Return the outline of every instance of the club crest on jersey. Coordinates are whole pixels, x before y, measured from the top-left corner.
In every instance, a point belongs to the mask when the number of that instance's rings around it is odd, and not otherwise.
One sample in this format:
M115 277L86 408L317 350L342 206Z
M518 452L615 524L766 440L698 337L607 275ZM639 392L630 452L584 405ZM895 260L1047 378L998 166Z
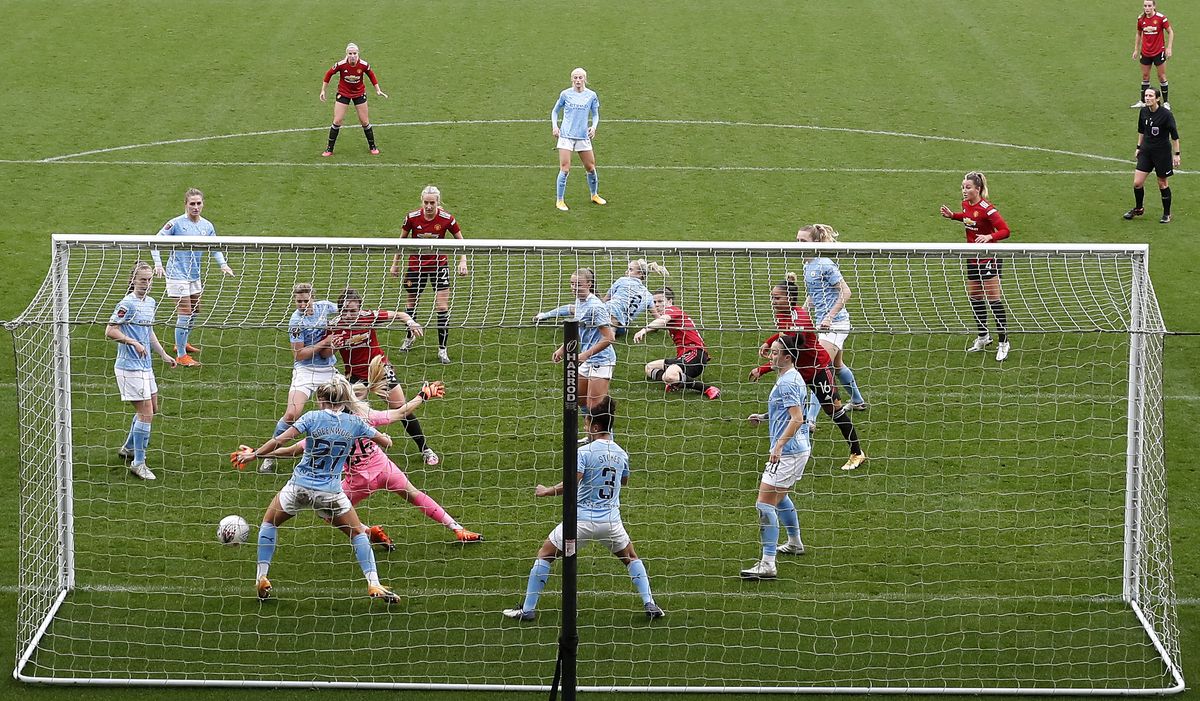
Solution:
M433 230L434 228L434 233L440 233L442 229L441 225L434 225Z

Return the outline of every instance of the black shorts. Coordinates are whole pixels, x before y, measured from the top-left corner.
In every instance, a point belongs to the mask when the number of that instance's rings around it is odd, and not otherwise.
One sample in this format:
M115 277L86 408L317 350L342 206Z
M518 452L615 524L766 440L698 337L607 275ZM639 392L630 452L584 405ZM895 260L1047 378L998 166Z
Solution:
M1162 65L1168 59L1166 59L1165 51L1157 55L1145 56L1147 55L1141 54L1140 63L1145 66L1154 65Z
M1138 151L1136 170L1146 173L1154 171L1158 178L1167 178L1173 175L1173 163L1169 145L1166 149L1149 149L1143 148Z
M357 106L367 102L367 97L364 95L352 98L338 94L335 101L342 104L348 104L352 103Z
M408 270L405 274L403 281L404 288L408 293L416 295L421 293L427 285L432 285L435 291L446 290L450 288L449 266L443 266L430 270Z
M813 377L807 383L815 395L822 407L833 406L838 397L837 387L832 369L833 368L827 367L817 370Z
M680 367L687 378L693 380L699 377L702 373L706 364L710 361L710 356L702 349L689 349L679 356L674 358L669 358L664 361L664 368L676 365Z
M968 281L983 281L995 278L1001 277L1002 271L1002 265L1001 261L994 259L987 259L967 263L966 268L966 276Z
M393 365L390 362L385 364L384 389L389 392L400 385L399 384ZM347 378L351 384L359 384L368 385L368 378L351 375Z

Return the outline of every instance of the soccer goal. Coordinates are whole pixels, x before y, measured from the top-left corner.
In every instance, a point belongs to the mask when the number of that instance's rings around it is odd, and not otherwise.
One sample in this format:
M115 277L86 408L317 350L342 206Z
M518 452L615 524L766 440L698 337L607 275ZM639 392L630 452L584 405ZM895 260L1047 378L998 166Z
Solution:
M632 338L655 314L645 311L614 344L617 360L609 392L617 401L615 439L630 455L631 477L621 493L621 514L665 617L649 621L624 566L597 544L578 555L578 684L584 690L1140 694L1182 691L1163 446L1163 323L1148 273L1147 246L947 245L489 241L437 242L450 257L449 319L438 317L438 282L430 277L412 312L426 334L408 344L405 324L382 323L375 329L409 398L427 381L445 381L447 395L418 409L424 437L441 461L430 466L399 422L380 428L395 440L388 454L412 483L484 541L467 544L400 494L380 490L357 505L364 523L385 527L397 549L376 552L378 574L403 600L397 605L371 600L347 538L307 511L281 527L271 570L272 600L255 597L255 540L262 515L295 466L282 458L273 473L233 469L228 456L240 443L261 445L285 411L293 360L288 334L295 283L312 283L314 300L334 300L353 287L366 309L407 310L406 257L432 253L429 243L394 239L180 238L76 235L54 237L51 271L25 313L7 325L15 342L20 427L20 535L16 678L43 683L544 690L553 671L562 602L562 561L554 563L535 621L509 620L500 611L521 603L536 551L562 516L558 500L534 497L534 486L559 481L563 449L563 368L551 358L564 333L561 317L535 324L534 315L572 302L571 274L588 267L600 295L638 258L662 265L644 281L651 292L665 284L696 325L712 358L700 378L721 390L715 399L646 378L646 364L676 355L667 332ZM811 257L830 257L853 292L844 355L869 408L851 414L868 460L847 472L844 437L824 413L817 418L806 473L792 490L807 553L778 559L778 579L751 582L738 576L761 552L755 495L769 449L767 431L745 420L765 408L775 375L749 380L762 341L776 331L771 288L793 271L800 279ZM137 479L119 454L134 413L114 382L115 343L104 338L137 261L151 261L150 249L222 250L237 276L225 276L205 258L203 290L188 338L201 365L171 369L154 360L160 399L145 457L157 480ZM969 354L977 326L965 292L964 264L984 253L1000 261L1011 353L998 363L993 349ZM157 277L148 294L158 301L154 330L170 354L177 312ZM241 515L252 527L244 547L219 544L215 527L227 515ZM447 365L439 361L439 322L445 324ZM469 275L457 275L458 255L466 255Z

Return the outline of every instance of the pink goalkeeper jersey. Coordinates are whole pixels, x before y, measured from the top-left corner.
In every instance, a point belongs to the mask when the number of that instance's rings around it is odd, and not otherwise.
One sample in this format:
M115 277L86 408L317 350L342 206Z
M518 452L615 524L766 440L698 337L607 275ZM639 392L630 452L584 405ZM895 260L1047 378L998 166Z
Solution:
M393 466L392 462L379 446L369 440L358 440L355 445L345 465L343 478L353 475L372 475L388 469ZM390 424L389 412L383 411L371 411L365 421L369 426L374 427Z

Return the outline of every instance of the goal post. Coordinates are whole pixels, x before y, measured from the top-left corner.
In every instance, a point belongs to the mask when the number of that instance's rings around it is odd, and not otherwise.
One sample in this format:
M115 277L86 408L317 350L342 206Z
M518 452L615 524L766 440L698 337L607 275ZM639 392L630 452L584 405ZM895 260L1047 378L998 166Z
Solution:
M569 616L576 616L579 690L940 693L1163 694L1184 689L1172 568L1163 428L1163 320L1150 282L1147 245L995 245L648 242L55 235L50 272L24 313L6 325L14 338L20 447L20 518L16 679L40 683L546 690ZM438 252L469 257L469 276L451 274L448 318L437 313L437 281L425 279L412 315L426 333L408 344L405 324L380 323L375 330L408 399L427 381L444 380L447 394L416 409L421 434L440 461L427 465L409 421L379 427L395 441L387 456L406 474L407 489L379 490L355 506L364 523L386 527L397 550L375 552L378 577L403 597L398 605L372 601L347 538L307 512L280 526L271 571L274 599L259 603L254 588L257 524L295 465L283 459L272 475L230 467L229 451L270 438L286 408L293 360L288 334L295 283L312 283L314 300L333 300L352 287L368 310L407 311L406 259ZM677 305L694 321L711 357L699 379L721 389L716 399L647 378L646 364L676 356L668 333L632 338L655 314L645 310L613 344L617 357L609 392L617 400L614 439L629 455L630 479L620 494L621 516L665 617L648 621L627 567L595 543L578 549L578 593L569 604L564 560L553 563L535 620L508 620L500 612L522 601L539 546L564 515L555 500L534 498L534 485L556 483L571 454L569 371L550 357L563 338L562 318L537 324L535 315L573 302L570 276L586 267L600 296L640 258L666 269L646 275L646 288L671 287ZM771 288L796 272L803 302L806 261L830 258L852 290L843 356L869 408L850 413L868 460L844 472L847 444L827 415L817 416L810 460L791 493L807 550L803 557L779 557L776 580L751 582L738 576L762 552L754 499L770 445L746 416L764 411L776 375L750 380L763 340L777 331ZM151 250L223 251L236 275L225 277L205 258L202 296L189 333L201 366L170 368L153 361L160 397L145 457L155 481L136 479L116 452L129 433L134 410L116 392L113 343L104 336L137 261L149 261ZM977 325L964 285L964 263L985 255L999 260L1011 354L968 353ZM179 319L160 278L148 292L158 302L153 329L169 354ZM233 513L252 525L248 546L218 544L215 525ZM441 516L485 536L480 543L460 543ZM438 360L443 328L449 365Z

